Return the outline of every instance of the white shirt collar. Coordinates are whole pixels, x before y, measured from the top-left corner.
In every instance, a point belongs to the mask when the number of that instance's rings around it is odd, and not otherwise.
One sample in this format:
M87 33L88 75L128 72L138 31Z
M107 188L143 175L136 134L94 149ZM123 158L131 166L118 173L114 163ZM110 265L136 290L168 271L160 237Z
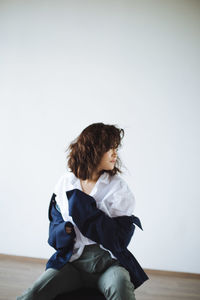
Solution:
M98 183L99 184L101 182L106 184L109 183L109 173L105 172L98 178L98 179L96 183L96 184ZM74 186L79 186L80 183L80 179L75 176L74 173L70 172L71 174L70 179L70 183Z
M110 180L109 177L110 177L109 173L105 172L98 178L98 179L90 194L88 195L93 196L97 193L99 187L102 183L104 184L108 184ZM74 173L72 172L70 172L70 176L69 181L70 181L69 183L75 188L82 190L81 183L80 184L80 179L76 177Z

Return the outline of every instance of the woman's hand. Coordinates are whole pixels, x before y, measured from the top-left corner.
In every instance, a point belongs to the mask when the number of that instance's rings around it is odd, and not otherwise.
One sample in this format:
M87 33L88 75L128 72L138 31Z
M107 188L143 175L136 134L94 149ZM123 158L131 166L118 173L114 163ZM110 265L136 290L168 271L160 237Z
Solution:
M67 226L64 228L66 229L66 233L69 234L71 233L72 229L71 227Z

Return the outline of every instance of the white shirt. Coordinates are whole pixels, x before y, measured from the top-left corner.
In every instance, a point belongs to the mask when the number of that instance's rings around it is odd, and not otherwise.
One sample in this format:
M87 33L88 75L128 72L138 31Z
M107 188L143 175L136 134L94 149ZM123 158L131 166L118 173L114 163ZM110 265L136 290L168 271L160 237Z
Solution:
M125 215L129 216L133 214L134 209L135 205L135 198L133 194L125 181L118 174L111 176L106 172L104 172L97 181L90 194L95 200L98 208L104 212L110 217L115 217ZM57 195L55 199L64 220L73 223L76 235L73 253L70 259L72 261L79 258L83 251L85 245L93 244L97 243L82 235L80 231L74 222L71 216L69 216L68 209L68 200L65 192L76 188L82 191L80 179L75 176L72 172L68 171L63 175L62 175L55 187L53 192ZM115 258L111 252L107 249L105 250L109 251L112 257ZM102 245L99 246L104 249Z

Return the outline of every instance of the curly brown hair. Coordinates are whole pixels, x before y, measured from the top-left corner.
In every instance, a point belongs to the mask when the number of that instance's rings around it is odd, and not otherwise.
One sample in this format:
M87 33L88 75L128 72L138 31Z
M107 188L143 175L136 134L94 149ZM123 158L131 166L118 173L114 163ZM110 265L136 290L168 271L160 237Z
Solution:
M119 128L114 125L106 125L102 123L93 123L84 129L81 133L76 139L71 142L66 151L70 151L67 157L68 161L67 163L70 170L74 173L77 178L84 180L88 179L92 179L92 174L96 169L100 162L102 157L105 153L111 149L115 149L121 146L121 141L124 136L124 130ZM117 173L123 173L120 169L121 163L119 156L117 159L115 166L112 170L102 170L101 173L108 172L112 177Z

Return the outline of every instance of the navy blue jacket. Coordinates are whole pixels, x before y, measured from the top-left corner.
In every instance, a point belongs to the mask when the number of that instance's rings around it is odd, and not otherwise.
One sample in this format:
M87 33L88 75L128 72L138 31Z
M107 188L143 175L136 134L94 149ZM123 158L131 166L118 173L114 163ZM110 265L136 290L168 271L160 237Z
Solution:
M121 216L112 218L96 207L96 202L94 198L78 189L74 189L65 193L69 202L69 214L83 235L101 245L105 248L111 251L123 267L124 267L129 271L131 280L133 283L135 288L139 287L142 283L148 279L148 277L135 258L127 248L135 229L135 224L142 229L140 221L136 216ZM69 260L72 254L74 244L75 234L72 223L64 221L61 214L56 208L55 194L53 194L49 208L49 218L50 222L48 243L57 250L55 254L53 254L47 263L46 269L50 268L61 269ZM66 225L72 227L72 231L71 234L67 234L65 230Z

